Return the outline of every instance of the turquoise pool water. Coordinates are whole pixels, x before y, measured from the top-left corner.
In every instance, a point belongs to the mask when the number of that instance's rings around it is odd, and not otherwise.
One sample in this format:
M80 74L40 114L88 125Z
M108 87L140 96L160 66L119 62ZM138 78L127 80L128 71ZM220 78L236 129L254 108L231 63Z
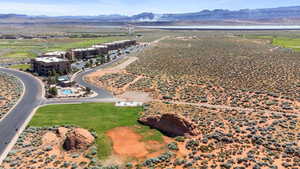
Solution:
M68 89L65 89L61 92L65 95L69 95L73 93L72 90Z

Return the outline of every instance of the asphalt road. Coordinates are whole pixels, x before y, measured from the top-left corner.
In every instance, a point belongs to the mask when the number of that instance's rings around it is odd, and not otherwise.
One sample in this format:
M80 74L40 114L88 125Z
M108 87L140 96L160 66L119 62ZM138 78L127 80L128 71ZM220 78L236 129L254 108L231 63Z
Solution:
M96 93L98 95L92 98L88 98L68 99L49 99L44 101L43 104L58 104L73 103L77 103L96 102L114 102L118 101L118 99L114 97L112 93L108 91L98 87L92 84L90 84L85 81L84 80L84 76L97 71L104 68L108 67L117 62L129 55L122 55L108 63L103 64L99 66L95 67L91 69L88 69L76 75L74 81L78 84L85 87L88 87Z
M14 109L13 108L9 114L0 122L0 154L2 154L7 146L7 143L10 143L13 138L16 134L17 130L15 129L18 129L24 124L26 120L34 109L43 102L42 91L42 87L38 80L36 79L32 76L28 74L14 70L7 69L3 68L0 68L0 72L1 71L12 74L17 77L24 83L25 87L25 92L23 97Z
M47 104L61 104L76 103L99 102L115 102L116 100L111 93L108 92L103 89L97 87L89 84L85 82L82 78L86 75L92 72L105 67L117 61L118 60L114 60L114 61L87 71L81 73L76 76L75 81L81 85L85 87L89 87L99 95L93 98L66 99L53 99L49 100L45 99L42 95L42 89L43 87L39 81L31 75L26 73L15 70L3 68L0 67L0 71L2 71L13 75L19 78L23 83L25 87L25 91L24 95L19 102L7 115L4 119L0 121L0 155L5 151L9 143L11 142L18 131L24 124L36 107Z
M98 87L94 85L90 84L85 81L84 80L84 76L109 66L114 63L124 58L127 55L123 55L112 61L108 63L106 63L104 64L82 72L76 75L75 79L74 80L76 83L84 87L88 87L97 94L97 96L90 98L84 98L64 99L49 99L44 101L43 104L59 104L74 103L78 103L97 102L116 102L117 100L113 95L112 93L104 89Z

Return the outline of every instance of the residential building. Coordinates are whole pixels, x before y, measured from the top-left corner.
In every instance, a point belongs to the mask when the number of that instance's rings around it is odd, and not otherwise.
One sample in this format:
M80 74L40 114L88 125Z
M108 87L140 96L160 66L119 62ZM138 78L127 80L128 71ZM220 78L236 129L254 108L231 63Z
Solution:
M98 55L99 55L99 53L97 49L95 48L80 48L78 49L72 49L70 52L73 59L87 59L92 58Z
M108 48L108 50L116 50L128 47L134 45L136 45L136 41L134 40L120 40L122 41L117 41L109 43L104 43L103 45L107 46Z
M31 60L33 71L39 74L40 75L48 76L54 71L60 74L66 74L70 72L71 70L71 63L69 60L55 57L40 57Z
M98 55L104 55L108 54L108 47L104 45L93 45L92 48L96 48L98 52Z

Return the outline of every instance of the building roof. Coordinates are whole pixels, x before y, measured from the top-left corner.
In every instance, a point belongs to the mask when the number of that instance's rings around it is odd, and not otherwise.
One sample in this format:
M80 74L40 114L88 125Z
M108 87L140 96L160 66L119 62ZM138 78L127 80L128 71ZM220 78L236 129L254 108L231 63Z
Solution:
M48 63L61 62L68 61L68 60L55 57L44 57L40 58L35 58L35 61Z
M66 75L58 77L58 81L70 81L70 80L69 76Z
M97 49L93 47L91 48L81 48L73 49L70 51L88 51L95 50Z
M107 46L105 45L94 45L91 47L96 48L107 48Z
M114 45L116 43L110 42L108 43L103 43L103 45Z
M51 55L64 55L67 53L64 51L56 51L54 52L50 52L43 54L44 56Z
M121 41L117 41L106 43L103 44L106 45L112 45L119 44L127 42L130 42L134 40L119 40Z

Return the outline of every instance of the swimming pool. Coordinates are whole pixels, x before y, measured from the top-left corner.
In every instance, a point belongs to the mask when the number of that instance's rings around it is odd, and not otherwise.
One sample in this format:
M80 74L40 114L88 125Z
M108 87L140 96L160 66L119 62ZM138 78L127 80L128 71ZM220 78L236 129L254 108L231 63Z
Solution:
M73 91L69 89L65 89L61 92L65 95L68 95L73 94Z

